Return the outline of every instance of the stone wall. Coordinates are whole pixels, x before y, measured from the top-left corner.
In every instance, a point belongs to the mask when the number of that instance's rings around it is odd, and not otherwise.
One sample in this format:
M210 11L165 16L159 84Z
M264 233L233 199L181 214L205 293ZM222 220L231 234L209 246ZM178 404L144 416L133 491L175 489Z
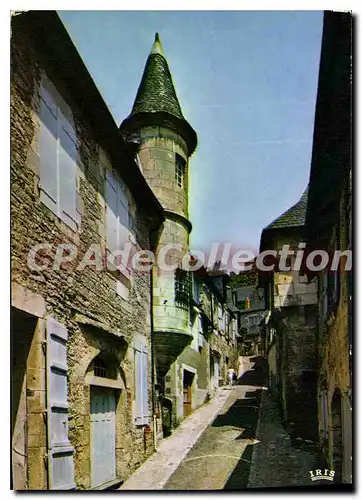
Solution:
M73 113L77 132L79 153L78 161L77 208L81 222L78 232L72 230L41 203L39 187L39 88L41 77L44 73L53 74L52 68L44 67L32 47L32 42L22 33L13 33L12 43L11 122L11 163L12 273L12 282L44 299L46 304L46 315L51 315L66 326L69 334L68 341L70 423L69 428L70 439L75 448L76 481L79 488L89 488L89 413L88 396L89 388L84 381L87 365L98 352L112 350L124 374L126 385L119 402L117 430L117 472L123 480L152 452L152 443L144 444L144 429L133 425L132 405L134 392L133 337L141 332L146 336L150 354L150 276L146 273L133 273L128 279L123 276L116 277L109 271L98 271L88 266L83 272L76 269L90 244L99 244L104 249L105 235L105 213L104 190L106 167L100 163L101 149L95 138L92 128L78 112L72 96L63 86L61 81L53 81L57 89L68 103ZM136 202L130 193L131 228L137 248L149 248L148 226L149 214L138 211ZM74 243L78 250L78 259L57 271L52 270L52 258L59 243ZM44 242L52 244L52 252L41 256L41 263L49 262L49 266L41 271L31 271L27 265L27 256L33 245ZM102 325L114 333L110 340L100 339L101 329L91 334L81 327L75 318L78 313ZM29 487L35 487L33 471L43 470L45 448L40 449L33 469L29 465ZM149 369L149 412L151 416L151 382ZM125 339L127 347L118 348L121 338ZM120 294L119 279L123 284ZM129 291L124 295L124 286ZM38 487L45 488L44 482ZM34 404L42 402L40 398Z
M162 127L143 127L140 132L140 138L142 142L139 155L143 173L148 183L156 196L164 208L177 213L188 219L188 168L187 147L185 142L181 136L168 128ZM178 187L175 182L175 168L176 154L180 155L186 162L186 167L184 175L184 187Z
M273 276L273 319L270 325L276 328L276 347L275 360L273 355L271 361L277 364L276 369L284 421L288 424L293 436L313 440L317 440L317 328L317 286L315 280L308 284L307 276L299 274L298 270L293 271L275 272ZM275 241L275 247L278 251L284 245L297 246L299 242L294 236L285 235ZM293 264L293 256L289 264Z
M340 392L341 398L342 429L343 439L342 480L347 483L351 482L352 474L352 444L353 440L351 394L351 388L352 382L350 378L349 351L349 307L348 273L340 269L339 273L340 281L338 302L330 307L326 316L324 314L324 291L321 277L318 281L318 322L319 326L318 333L319 373L318 390L318 414L320 443L326 455L330 467L334 467L333 461L334 433L332 411L332 401L335 394ZM348 229L349 222L345 206L346 189L340 201L340 225L339 240L336 247L344 250L348 248L349 242ZM327 411L326 422L323 418L323 394L327 400ZM323 425L327 426L327 439L324 439Z
M282 404L285 418L293 434L297 437L302 437L312 440L316 439L317 426L316 411L316 381L317 371L315 306L296 307L290 307L282 310L282 327L277 333L280 337L281 343L279 344L281 364L280 368L282 392ZM314 309L305 313L305 307Z

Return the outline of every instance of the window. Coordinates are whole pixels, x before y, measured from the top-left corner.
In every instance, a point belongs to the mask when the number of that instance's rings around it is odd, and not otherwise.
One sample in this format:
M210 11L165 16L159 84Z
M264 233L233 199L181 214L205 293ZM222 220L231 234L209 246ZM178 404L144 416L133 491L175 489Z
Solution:
M123 250L126 242L129 242L129 202L124 184L114 176L111 172L107 171L106 184L106 229L107 249L112 252L118 250ZM120 264L120 259L117 258L115 263L118 267Z
M93 370L94 374L94 376L102 377L106 378L107 376L107 370L106 365L102 359L98 357L94 360Z
M193 298L197 305L198 304L200 303L200 284L198 280L194 278L193 283Z
M258 315L251 315L253 316L249 316L248 321L250 326L257 326L258 324Z
M188 306L190 302L191 292L191 280L190 273L182 269L177 268L175 272L175 301L181 305Z
M182 188L184 185L184 176L186 164L186 161L181 156L176 153L175 157L175 179L176 185Z
M223 326L223 311L221 306L219 305L217 306L218 316L218 326L219 330L222 330Z
M135 425L144 425L148 424L149 415L148 406L148 353L145 341L137 340L134 350L134 377L135 381L134 388L135 414Z
M51 84L46 82L47 89L44 85L41 90L40 113L40 179L41 201L55 214L74 230L76 230L78 218L76 208L76 186L77 164L77 140L74 128L61 109L59 105L61 99L54 88L52 93L48 90Z

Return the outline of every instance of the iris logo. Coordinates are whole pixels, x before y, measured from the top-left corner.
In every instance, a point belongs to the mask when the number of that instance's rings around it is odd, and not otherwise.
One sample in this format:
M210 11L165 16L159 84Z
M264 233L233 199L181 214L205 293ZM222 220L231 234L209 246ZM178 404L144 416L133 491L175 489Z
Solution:
M309 470L311 480L314 481L324 480L333 481L334 479L335 471L333 470L325 469L324 468L323 473L321 469L316 469L315 471L311 470L310 472Z

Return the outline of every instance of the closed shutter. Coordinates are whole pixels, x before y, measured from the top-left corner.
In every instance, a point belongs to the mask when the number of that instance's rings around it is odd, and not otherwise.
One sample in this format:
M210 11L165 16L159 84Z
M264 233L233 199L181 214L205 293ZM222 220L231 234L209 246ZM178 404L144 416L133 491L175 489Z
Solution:
M40 153L40 179L41 199L55 214L57 211L58 189L58 159L57 150L58 146L57 142L58 138L56 108L51 106L50 97L47 103L41 100L40 107L40 118L41 122L39 147Z
M117 188L116 181L113 175L109 172L107 172L106 193L107 208L106 211L107 216L106 220L107 238L107 245L108 249L112 251L119 250L117 238L118 238L118 233L117 229L118 223L118 213L117 192Z
M62 100L53 85L48 81L44 79L41 91L40 116L41 125L40 130L40 199L51 211L63 220L66 224L75 229L77 217L76 204L77 149L76 133L74 128L61 111L57 103ZM57 99L53 98L57 94Z
M54 490L68 490L76 487L74 480L74 466L73 457L74 449L68 438L68 402L67 391L68 387L67 380L68 375L67 352L67 341L68 335L66 327L52 318L48 318L47 323L47 400L48 432L48 456L49 478L49 489Z
M63 216L69 217L75 221L76 219L76 189L77 155L76 136L73 128L69 122L59 109L58 114L59 153L59 205Z
M145 344L141 342L137 342L135 349L135 425L147 425L149 416L148 413L148 363L147 348Z

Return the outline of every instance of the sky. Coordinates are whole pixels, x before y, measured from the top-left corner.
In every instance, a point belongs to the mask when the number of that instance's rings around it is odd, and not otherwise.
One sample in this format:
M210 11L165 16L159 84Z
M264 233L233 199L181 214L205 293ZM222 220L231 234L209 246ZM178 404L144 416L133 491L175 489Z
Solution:
M190 161L189 215L193 226L190 240L191 248L207 250L213 242L231 242L239 248L250 248L257 254L262 229L298 201L308 183L310 166L323 18L323 11L58 11L62 20L117 124L130 114L147 58L152 46L155 32L159 33L184 116L198 133L198 146Z

